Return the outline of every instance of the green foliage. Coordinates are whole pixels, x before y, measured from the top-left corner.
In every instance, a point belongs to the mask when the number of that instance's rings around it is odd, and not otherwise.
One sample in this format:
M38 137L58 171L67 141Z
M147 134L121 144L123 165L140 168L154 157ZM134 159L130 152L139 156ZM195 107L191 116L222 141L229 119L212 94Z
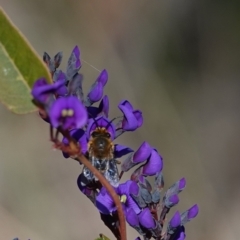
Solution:
M13 24L1 8L0 9L0 101L12 111L12 112L20 114L28 113L33 111L37 108L31 103L32 96L31 98L30 90L35 80L41 77L45 77L50 81L51 77L47 68L43 62L38 56L31 46L24 37L19 31Z
M109 238L102 234L98 234L101 235L96 239L94 240L111 240Z

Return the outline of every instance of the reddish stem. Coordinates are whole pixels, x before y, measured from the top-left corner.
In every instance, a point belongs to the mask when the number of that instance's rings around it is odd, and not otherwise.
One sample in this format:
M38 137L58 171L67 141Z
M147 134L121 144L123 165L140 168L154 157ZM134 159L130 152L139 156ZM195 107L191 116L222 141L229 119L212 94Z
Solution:
M100 172L90 163L84 155L80 155L76 158L85 166L96 176L101 183L107 190L111 196L116 206L119 220L120 226L120 228L121 240L127 240L126 234L126 230L125 217L122 209L122 205L119 199L119 197L116 193L112 186L110 184Z
M110 184L105 178L89 161L84 155L80 154L79 153L76 159L89 169L98 179L102 185L106 188L113 200L115 204L117 210L119 222L119 229L121 237L121 240L127 240L126 234L126 230L125 217L123 212L122 205L118 196L113 188ZM68 131L65 131L58 127L57 131L61 132L65 138L66 137L68 139L70 148L72 147L70 146L76 145L74 146L77 150L76 142L70 135ZM53 136L52 127L50 131L51 136L51 140L55 142L57 141L57 139L53 139Z

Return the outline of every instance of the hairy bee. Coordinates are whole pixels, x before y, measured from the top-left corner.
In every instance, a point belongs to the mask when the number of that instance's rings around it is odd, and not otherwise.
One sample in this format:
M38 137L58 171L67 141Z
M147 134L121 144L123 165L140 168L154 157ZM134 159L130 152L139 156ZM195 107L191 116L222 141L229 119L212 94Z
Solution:
M111 136L107 129L103 127L98 127L91 133L91 137L88 143L88 158L92 165L98 169L105 177L110 183L113 186L117 186L119 181L119 175L117 165L117 161L114 157L114 145L111 139ZM88 168L84 167L83 172L83 174L89 182L94 181L92 180L97 180L95 176L90 172Z

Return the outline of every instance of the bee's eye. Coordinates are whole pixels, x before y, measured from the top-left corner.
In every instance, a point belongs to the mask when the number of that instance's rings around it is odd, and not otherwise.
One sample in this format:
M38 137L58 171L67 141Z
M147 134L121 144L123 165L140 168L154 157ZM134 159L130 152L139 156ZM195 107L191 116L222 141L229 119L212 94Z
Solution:
M96 132L92 132L91 136L94 138L98 136L98 133Z
M107 132L105 136L108 138L110 138L112 136L108 133Z

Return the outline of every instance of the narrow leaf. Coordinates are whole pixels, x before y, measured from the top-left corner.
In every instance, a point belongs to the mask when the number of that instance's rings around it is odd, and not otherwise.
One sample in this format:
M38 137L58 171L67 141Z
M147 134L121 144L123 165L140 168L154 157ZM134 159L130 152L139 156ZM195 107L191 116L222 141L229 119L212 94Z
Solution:
M41 77L47 78L49 82L51 78L48 69L28 42L11 21L0 7L0 101L8 108L13 112L20 114L28 113L36 110L35 106L31 102L30 88L31 88L35 80Z

